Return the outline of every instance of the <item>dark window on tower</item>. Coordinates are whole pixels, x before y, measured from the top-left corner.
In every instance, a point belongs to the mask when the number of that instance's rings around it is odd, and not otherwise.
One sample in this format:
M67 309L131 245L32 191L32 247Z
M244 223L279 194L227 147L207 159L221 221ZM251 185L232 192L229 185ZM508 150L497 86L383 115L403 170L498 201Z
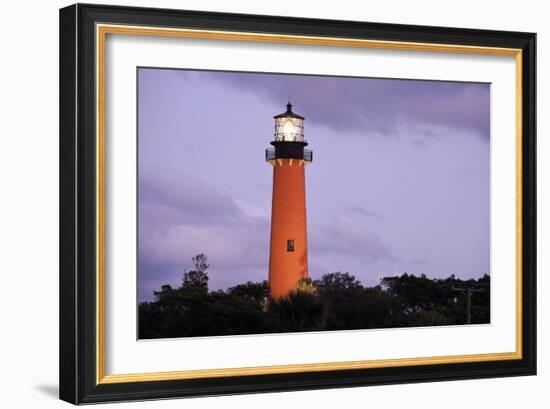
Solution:
M294 252L294 240L287 240L287 252Z

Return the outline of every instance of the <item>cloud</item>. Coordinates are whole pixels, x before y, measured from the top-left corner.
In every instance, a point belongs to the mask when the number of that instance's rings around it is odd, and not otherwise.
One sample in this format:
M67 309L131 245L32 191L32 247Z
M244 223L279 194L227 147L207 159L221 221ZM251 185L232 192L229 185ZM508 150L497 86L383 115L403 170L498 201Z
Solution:
M191 267L191 258L198 253L205 253L209 257L212 288L223 288L248 279L259 280L267 277L269 246L269 207L234 199L231 195L218 190L200 178L181 173L156 173L152 171L140 177L140 225L139 232L140 292L142 299L146 299L163 283L178 284L184 270ZM316 231L309 239L311 271L319 274L329 272L323 261L327 256L341 260L352 259L368 266L379 261L396 261L393 251L371 227L363 227L374 220L383 221L384 217L378 213L356 205L339 212L330 220L317 226L309 226Z
M148 286L155 281L157 288L163 280L173 282L176 270L179 277L185 269L190 267L191 257L199 253L207 254L212 272L216 273L218 284L222 285L239 281L239 268L244 274L251 269L263 269L267 272L269 226L265 211L261 206L240 200L236 201L228 194L219 191L204 181L186 174L176 173L166 174L150 172L140 178L140 206L139 247L140 273L143 278L142 285ZM223 272L236 271L236 276L223 278ZM141 289L140 293L147 295L153 292L154 288Z
M393 253L392 249L388 246L376 232L360 223L356 219L355 215L357 211L356 207L337 214L333 220L317 229L315 237L309 240L312 253L324 256L328 255L332 255L340 257L353 257L361 260L367 265L382 260L394 262L399 260Z
M347 213L358 215L363 217L370 218L381 221L385 221L385 218L382 214L375 211L369 210L364 208L364 207L357 205L349 207L344 211Z
M199 253L206 253L213 268L239 267L246 268L266 266L266 251L267 235L264 230L254 226L244 224L240 227L215 225L177 224L166 228L152 229L143 235L140 245L144 259L151 264L161 263L188 265L191 257Z
M402 122L415 122L469 130L488 140L490 129L490 85L483 83L471 83L440 81L406 80L321 76L202 72L200 76L212 81L221 81L242 90L256 94L283 107L289 96L296 110L313 123L321 124L334 130L363 132L372 131L388 135Z
M297 112L305 115L307 128L318 159L308 170L308 226L310 275L315 278L330 271L349 271L368 283L379 272L391 274L415 267L427 272L456 271L464 274L486 268L489 240L474 241L487 219L489 152L489 85L443 82L224 73L149 69L140 86L139 157L139 209L140 297L146 298L163 283L179 284L182 272L191 266L191 257L199 252L208 253L211 265L211 289L222 288L247 280L261 280L267 277L268 263L271 186L270 168L262 161L263 149L267 146L273 126L271 116L283 110L289 94ZM456 206L463 198L473 199L471 207ZM430 220L429 229L419 226L424 219ZM441 224L453 227L438 233ZM430 248L431 254L420 252L421 247ZM434 239L437 233L449 240Z
M240 222L243 216L238 205L229 194L221 192L199 178L179 172L141 171L139 182L140 219L147 223L148 220L153 220L155 224L182 222L194 223L198 221L202 223L218 223L222 222L232 224Z

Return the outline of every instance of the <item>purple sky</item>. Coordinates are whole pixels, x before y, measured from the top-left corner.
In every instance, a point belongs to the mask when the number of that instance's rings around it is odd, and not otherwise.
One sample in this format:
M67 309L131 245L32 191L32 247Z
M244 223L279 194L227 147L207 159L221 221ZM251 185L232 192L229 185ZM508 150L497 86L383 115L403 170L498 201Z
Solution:
M367 285L379 284L380 277L408 272L443 278L453 273L460 278L478 277L489 272L490 157L489 140L490 84L215 72L154 69L139 69L138 127L139 131L139 300L152 299L152 292L165 283L179 286L184 271L192 267L191 256L204 251L210 260L210 289L220 289L247 281L260 281L267 278L272 179L272 168L264 160L264 152L273 138L273 115L284 111L289 95L296 112L306 117L305 135L314 153L314 162L306 168L310 276L317 278L326 273L338 271L350 272Z

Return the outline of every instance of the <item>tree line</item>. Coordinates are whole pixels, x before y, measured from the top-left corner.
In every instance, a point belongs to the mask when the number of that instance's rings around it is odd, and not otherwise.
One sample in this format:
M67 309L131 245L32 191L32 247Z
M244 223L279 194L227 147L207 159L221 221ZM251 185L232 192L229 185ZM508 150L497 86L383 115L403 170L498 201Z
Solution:
M193 258L194 268L184 273L181 285L177 289L165 284L154 294L154 301L139 303L139 339L205 336L362 329L490 323L490 277L486 274L479 279L461 280L452 275L445 279L430 279L423 274L419 276L405 273L399 276L384 278L380 285L367 287L348 272L337 272L326 274L317 280L307 279L298 282L296 291L281 299L271 299L267 281L243 283L224 290L208 291L208 262L206 254L199 254Z

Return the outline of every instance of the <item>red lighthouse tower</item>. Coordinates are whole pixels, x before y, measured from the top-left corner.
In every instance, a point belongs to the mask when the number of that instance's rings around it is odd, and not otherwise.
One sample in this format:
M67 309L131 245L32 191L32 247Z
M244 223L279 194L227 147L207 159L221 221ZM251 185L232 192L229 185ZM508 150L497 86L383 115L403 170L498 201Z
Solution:
M275 116L275 127L274 140L270 143L275 147L266 149L266 159L273 167L273 187L269 269L269 284L272 297L277 298L285 297L291 292L296 290L296 285L299 280L308 277L307 225L306 220L305 167L312 161L312 151L305 148L308 144L304 138L303 123L305 118L293 112L289 101L286 112Z

